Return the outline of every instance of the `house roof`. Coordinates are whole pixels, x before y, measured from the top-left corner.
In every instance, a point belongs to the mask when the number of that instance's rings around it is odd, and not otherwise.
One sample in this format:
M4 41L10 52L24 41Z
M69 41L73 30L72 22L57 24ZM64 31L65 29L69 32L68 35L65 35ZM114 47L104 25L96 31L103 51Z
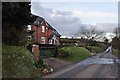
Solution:
M45 20L44 18L40 17L39 17L34 21L33 25L40 25L41 24L43 20ZM55 29L49 24L46 20L47 27L47 28L51 29Z
M34 21L33 25L37 25L37 26L41 24L45 19L41 17L39 17ZM53 31L53 35L58 36L62 36L49 24L46 20L47 28L54 30Z
M34 21L39 17L33 14L31 14L31 19L28 21L30 21L29 25L31 25L35 22Z
M50 35L48 39L52 39L54 35L58 37L62 36L54 29L56 31L52 32L54 33Z
M36 25L40 25L44 19L42 17L38 17L34 22L33 24Z
M61 36L55 29L54 30L53 34L59 37L60 36Z
M47 22L46 21L47 25L47 28L51 29L55 29Z

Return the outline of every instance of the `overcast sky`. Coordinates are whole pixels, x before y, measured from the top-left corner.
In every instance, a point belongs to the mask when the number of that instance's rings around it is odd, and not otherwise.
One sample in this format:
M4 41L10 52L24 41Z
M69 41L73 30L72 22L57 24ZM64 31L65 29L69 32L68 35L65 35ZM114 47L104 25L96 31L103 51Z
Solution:
M98 30L102 30L106 32L106 33L110 33L114 31L112 30L117 26L118 18L118 2L115 2L115 0L109 0L109 3L108 0L103 0L107 2L95 2L95 0L93 0L90 2L87 0L84 1L86 2L81 2L73 0L70 0L70 2L61 0L61 1L58 2L53 0L50 2L46 0L47 1L37 1L37 0L31 3L32 5L31 10L32 14L34 14L44 18L59 32L62 36L72 36L72 34L76 33L79 29L81 24L87 24L96 25L96 26Z

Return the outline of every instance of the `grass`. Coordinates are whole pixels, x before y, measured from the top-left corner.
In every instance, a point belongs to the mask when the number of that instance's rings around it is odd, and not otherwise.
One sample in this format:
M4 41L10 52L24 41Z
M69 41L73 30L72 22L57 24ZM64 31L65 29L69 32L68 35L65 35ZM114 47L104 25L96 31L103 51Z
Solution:
M118 56L118 52L119 54L118 49L114 49L113 47L113 51L112 49L113 53L113 55L114 55Z
M60 59L62 59L68 61L74 62L81 61L85 59L90 56L90 52L84 48L82 47L62 47L64 48L60 48L59 51L62 55L61 55ZM63 54L64 56L62 56ZM67 55L65 55L65 54L66 54Z
M92 53L99 53L104 52L105 49L103 47L95 46L90 46L92 49Z
M40 78L40 70L35 69L34 65L33 64L33 57L31 53L24 47L16 46L11 46L3 45L2 48L2 62L3 60L2 64L3 62L2 69L2 77L5 78L31 78L39 76Z

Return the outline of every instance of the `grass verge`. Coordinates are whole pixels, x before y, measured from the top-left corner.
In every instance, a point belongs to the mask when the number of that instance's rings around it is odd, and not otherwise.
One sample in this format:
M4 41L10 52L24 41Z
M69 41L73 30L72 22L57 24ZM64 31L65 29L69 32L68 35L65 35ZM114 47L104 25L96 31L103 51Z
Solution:
M60 59L62 59L68 61L75 62L83 60L90 56L90 52L84 48L82 47L62 47L64 48L60 48L59 51L61 54Z
M101 47L95 46L90 46L92 49L92 53L99 53L104 52L105 49Z
M31 53L24 47L16 46L11 46L3 45L2 48L2 62L3 60L2 65L2 77L5 78L27 78L40 77L41 75L41 74L40 70L35 69L34 65L33 64L33 57Z
M113 55L114 55L118 56L119 52L118 53L118 49L114 49L114 47L112 51L113 51Z

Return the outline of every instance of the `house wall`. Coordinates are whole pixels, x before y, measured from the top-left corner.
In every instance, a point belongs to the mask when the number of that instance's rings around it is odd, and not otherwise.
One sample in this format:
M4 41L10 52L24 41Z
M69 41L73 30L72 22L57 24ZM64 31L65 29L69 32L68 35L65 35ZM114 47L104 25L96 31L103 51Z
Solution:
M60 37L57 37L57 43L55 44L59 45L60 43Z
M59 45L60 43L60 37L56 37L56 40L55 45Z
M41 25L38 26L32 25L32 30L34 30L35 31L33 35L33 39L34 37L33 42L36 43L41 44L41 37L45 37L45 44L49 44L49 43L48 39L51 34L52 34L53 30L47 28L46 21L44 20ZM45 32L42 32L42 26L44 26Z
M60 37L55 36L51 39L49 40L51 41L50 44L53 43L51 44L58 45L60 44L59 40L60 42Z
M33 35L32 34L33 42L34 43L38 42L37 41L37 32L36 31L37 27L33 25L32 24L31 30L34 31L35 31Z

